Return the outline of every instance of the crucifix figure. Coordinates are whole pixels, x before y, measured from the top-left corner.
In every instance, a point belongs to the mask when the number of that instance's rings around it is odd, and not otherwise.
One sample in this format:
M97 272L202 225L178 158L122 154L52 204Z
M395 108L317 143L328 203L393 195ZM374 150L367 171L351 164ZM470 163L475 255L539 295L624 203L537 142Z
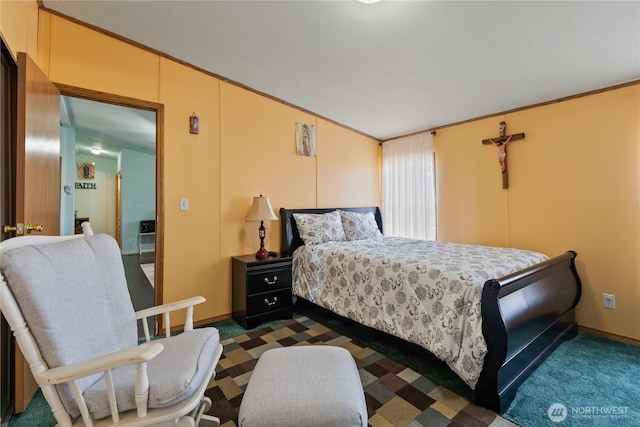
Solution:
M506 122L502 121L501 120L499 130L500 136L496 138L484 139L481 143L486 145L491 144L495 145L498 149L498 158L502 174L502 188L504 189L508 188L507 154L507 147L512 141L525 138L525 133L506 135Z

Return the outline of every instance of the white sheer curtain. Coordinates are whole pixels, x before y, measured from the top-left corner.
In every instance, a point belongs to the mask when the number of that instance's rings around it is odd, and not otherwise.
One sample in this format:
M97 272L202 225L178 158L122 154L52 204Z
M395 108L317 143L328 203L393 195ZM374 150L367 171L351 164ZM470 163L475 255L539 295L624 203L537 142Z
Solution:
M433 139L430 133L418 135L390 141L383 143L382 156L382 202L384 233L387 236L397 236L431 240L435 240L436 236L435 178L434 174Z

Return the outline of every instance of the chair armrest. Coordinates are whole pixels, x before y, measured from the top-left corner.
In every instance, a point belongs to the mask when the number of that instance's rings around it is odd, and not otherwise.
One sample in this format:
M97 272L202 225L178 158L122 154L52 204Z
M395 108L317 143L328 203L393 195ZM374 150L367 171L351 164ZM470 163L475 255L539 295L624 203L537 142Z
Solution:
M162 314L166 332L166 337L170 337L170 328L171 324L169 312L186 308L186 313L184 327L184 331L189 331L193 329L193 306L205 302L205 298L201 296L197 296L186 299L170 303L160 305L141 310L136 312L136 320L143 320L142 324L144 331L145 339L148 343L151 339L148 324L146 318Z
M170 303L160 305L140 310L136 312L136 319L140 320L141 319L161 314L168 312L186 308L205 302L207 300L201 296L197 296L186 299Z
M111 353L71 365L63 366L46 370L37 374L39 383L54 384L60 384L119 367L132 364L142 363L152 359L160 353L164 348L161 343L155 342L150 342L117 352Z

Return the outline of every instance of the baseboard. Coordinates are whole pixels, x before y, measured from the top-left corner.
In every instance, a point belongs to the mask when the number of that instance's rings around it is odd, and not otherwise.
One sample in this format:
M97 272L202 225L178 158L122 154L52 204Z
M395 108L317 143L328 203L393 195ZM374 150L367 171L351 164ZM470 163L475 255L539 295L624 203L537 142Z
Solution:
M606 338L613 340L632 344L640 346L640 340L638 339L628 337L608 332L603 331L596 329L580 325L577 326L579 331Z
M212 317L205 319L200 320L196 322L194 322L194 326L202 326L210 324L219 321L229 319L232 317L232 313L228 313L223 315Z

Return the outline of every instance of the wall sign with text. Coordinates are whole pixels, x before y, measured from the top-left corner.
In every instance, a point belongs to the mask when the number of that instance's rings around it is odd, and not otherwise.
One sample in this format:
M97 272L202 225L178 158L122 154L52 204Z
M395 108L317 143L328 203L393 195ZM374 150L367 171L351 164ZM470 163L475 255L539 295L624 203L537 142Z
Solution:
M80 182L76 182L75 185L75 189L87 189L96 190L97 188L96 183L89 183L85 182L81 183Z

